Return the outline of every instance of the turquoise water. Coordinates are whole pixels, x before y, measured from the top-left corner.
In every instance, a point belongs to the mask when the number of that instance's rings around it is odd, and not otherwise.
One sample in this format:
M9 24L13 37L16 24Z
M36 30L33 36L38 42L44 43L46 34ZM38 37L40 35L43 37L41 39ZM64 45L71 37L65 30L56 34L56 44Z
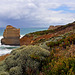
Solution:
M0 28L0 36L4 35L3 34L4 28Z
M12 50L13 49L20 47L18 46L13 46L5 45L1 45L1 40L3 37L3 33L5 29L6 28L0 28L0 56L6 54L10 53ZM20 38L24 36L25 34L37 31L40 31L48 29L49 28L20 28L20 35L21 37Z
M25 35L25 34L37 31L40 31L48 29L49 28L20 28L20 35ZM3 31L4 33L5 28L0 28L0 37L3 36Z
M21 36L22 35L33 32L38 31L40 31L48 29L49 28L21 28L20 31Z

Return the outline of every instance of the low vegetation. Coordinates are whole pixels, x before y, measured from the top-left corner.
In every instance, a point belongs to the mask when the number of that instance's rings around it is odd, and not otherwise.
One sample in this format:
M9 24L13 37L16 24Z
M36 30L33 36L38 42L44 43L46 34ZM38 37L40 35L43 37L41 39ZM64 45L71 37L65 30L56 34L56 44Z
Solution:
M31 46L23 46L17 49L12 51L10 55L11 56L9 56L4 60L3 64L6 65L3 67L5 68L1 69L2 67L2 65L0 66L1 71L0 72L2 75L2 70L4 69L5 73L4 71L3 74L6 73L8 73L10 75L24 75L25 73L25 75L29 73L29 71L31 75L32 74L36 73L36 71L39 71L41 69L42 65L41 65L45 60L46 57L49 57L50 53L50 52L38 46L33 46L29 45Z
M75 23L75 22L72 23L65 25L53 30L48 30L36 32L25 35L26 37L27 35L27 38L31 36L34 36L34 41L38 36L38 39L40 35L41 36L46 35L44 36L48 35L46 34L51 35L51 33L54 33L59 31L60 32L52 36L49 37L51 38L45 38L41 39L43 38L37 40L35 44L37 45L27 45L29 46L24 45L19 48L16 49L11 52L10 55L8 55L4 60L4 58L2 59L1 57L0 66L0 75L75 75L75 25L74 27ZM70 31L65 33L67 26L69 30L69 27L72 27ZM61 30L64 33L60 34Z
M56 41L53 42L53 41L46 43L48 47L52 48L50 47L60 46L61 45L63 47L70 46L70 44L75 44L75 33L73 34L72 34L66 37L67 36L61 37L63 38Z
M75 25L74 21L73 23L70 23L66 25L61 26L56 29L52 30L47 30L34 32L32 33L26 34L26 36L31 36L34 35L32 36L36 35L38 36L39 35L43 35L53 33L63 30L69 27L75 27L74 25Z

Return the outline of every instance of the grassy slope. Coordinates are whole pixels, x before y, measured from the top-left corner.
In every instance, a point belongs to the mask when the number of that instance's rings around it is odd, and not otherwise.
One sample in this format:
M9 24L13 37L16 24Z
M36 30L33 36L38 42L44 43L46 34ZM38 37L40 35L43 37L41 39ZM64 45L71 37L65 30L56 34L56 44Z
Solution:
M48 47L50 47L50 49L49 49L51 53L51 56L47 58L46 62L45 62L43 67L42 68L42 73L44 73L46 75L74 75L75 73L75 34L74 33L70 33L70 35L58 41L58 40L54 42L52 42L52 41L47 43Z
M43 35L47 34L54 33L58 31L60 31L67 28L67 27L71 27L75 26L75 23L70 23L66 25L63 25L63 26L56 28L58 29L50 30L39 31L27 34L27 36L31 36L34 35L32 36L37 35Z
M38 41L36 44L43 48L48 49L46 50L50 51L50 56L48 57L46 57L45 61L41 63L40 70L39 74L37 75L74 75L75 73L75 23L72 23L68 24L64 26L62 26L54 30L48 30L36 32L25 35L24 38L25 36L29 37L32 36L36 36L36 37L45 35L52 34L56 32L58 32L57 34L47 39L39 40ZM71 28L69 27L74 27L68 32L64 33L65 30L66 32L66 28ZM32 72L33 71L28 71L28 73L29 75L33 75ZM62 34L58 34L62 31L64 32ZM34 59L35 61L35 58Z
M42 47L43 48L48 49L51 53L50 57L47 58L45 62L42 63L43 65L41 69L40 75L74 75L75 71L75 32L74 34L75 27L75 23L72 23L65 25L53 30L49 30L41 31L36 32L27 34L26 36L33 36L37 38L44 35L48 36L46 35L51 34L55 34L53 33L58 32L57 35L55 35L47 39L38 40L36 43L38 45ZM73 27L69 32L66 31L69 31L65 29L68 28L68 29L72 27ZM63 31L63 32L61 35L60 32Z
M62 34L63 34L72 30L73 28L74 26L75 28L75 23L71 23L66 25L56 28L58 29L50 30L39 31L27 34L23 37L20 39L20 45L24 45L35 44L37 43L45 40L45 41L52 37L54 37L56 34L56 36ZM43 39L43 40L42 41L42 39Z

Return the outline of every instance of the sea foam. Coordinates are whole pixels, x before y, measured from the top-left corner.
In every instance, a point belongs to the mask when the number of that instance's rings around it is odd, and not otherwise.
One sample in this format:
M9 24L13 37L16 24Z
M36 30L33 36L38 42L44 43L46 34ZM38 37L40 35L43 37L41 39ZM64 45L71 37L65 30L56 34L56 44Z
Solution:
M7 54L8 54L14 49L19 47L20 46L15 46L5 45L1 45L1 40L3 37L4 36L0 36L0 56Z

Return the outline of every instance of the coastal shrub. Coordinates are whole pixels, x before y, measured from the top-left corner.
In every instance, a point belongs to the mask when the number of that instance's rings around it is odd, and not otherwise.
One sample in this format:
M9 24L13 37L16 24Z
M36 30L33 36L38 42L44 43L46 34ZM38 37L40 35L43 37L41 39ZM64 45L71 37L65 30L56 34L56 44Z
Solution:
M7 73L6 70L6 66L3 60L2 62L1 60L0 65L0 75L9 75L8 71Z
M48 47L54 47L54 46L57 46L62 43L64 40L63 38L61 39L60 37L59 39L56 40L56 38L53 41L48 42L46 44ZM55 40L56 40L56 41Z
M56 31L54 30L42 30L44 31L39 31L27 34L24 36L33 36L31 35L35 36L38 36L47 34L54 33Z
M46 60L44 59L50 55L50 52L45 49L42 48L38 46L34 46L30 45L31 46L23 46L12 51L8 57L4 60L6 66L6 70L9 71L10 75L22 75L26 72L27 72L29 68L34 72L39 71L40 68L42 67L41 64L42 63Z
M67 58L63 57L65 58L59 58L58 61L54 61L53 59L53 61L49 63L50 64L43 67L43 72L44 70L45 75L74 75L75 71L75 58Z
M5 63L7 67L7 69L9 69L13 67L17 66L17 62L16 59L13 58L16 56L9 55L11 56L7 56L9 57L5 59Z
M46 39L44 38L39 40L36 42L39 43L46 41Z
M54 30L45 30L43 31L39 31L31 33L31 34L38 35L42 35L55 32Z
M40 43L39 46L45 49L49 50L50 49L46 44L46 42L42 43Z
M59 44L63 42L63 41L62 37L63 39L62 35L60 36L49 38L50 39L43 41L45 42L42 42L39 44L38 45L43 48L49 50L50 50L50 47L54 47L54 46Z
M70 46L71 44L75 44L75 32L74 34L70 34L70 35L66 37L66 36L61 39L54 41L47 42L46 45L51 48L55 47L56 46L60 46L60 43L64 49L65 48L67 47L65 46Z
M9 73L7 72L2 71L1 73L0 71L0 75L9 75Z
M9 71L9 74L12 75L22 75L22 71L21 67L17 66L16 67L12 67Z
M0 73L2 71L6 71L6 66L3 60L2 62L1 60L0 65Z

